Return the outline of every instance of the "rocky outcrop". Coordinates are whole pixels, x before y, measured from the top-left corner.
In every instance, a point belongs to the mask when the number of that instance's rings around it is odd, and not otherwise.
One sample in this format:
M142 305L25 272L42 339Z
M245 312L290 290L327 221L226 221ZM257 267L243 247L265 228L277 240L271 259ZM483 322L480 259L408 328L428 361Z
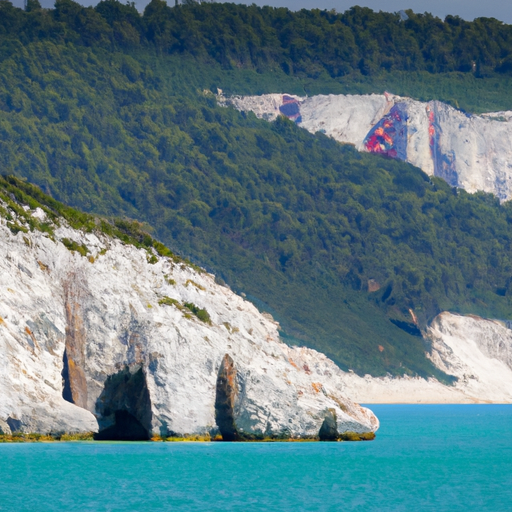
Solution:
M427 355L438 368L455 378L453 385L445 385L434 379L424 379L416 377L393 378L389 377L377 378L369 376L361 377L354 374L344 374L344 385L351 397L364 403L512 403L512 331L507 322L486 319L471 315L465 316L443 312L432 321L425 334L431 346Z
M11 435L12 433L11 429L7 422L2 420L0 420L0 435Z
M328 410L335 410L337 432L374 432L379 424L372 412L352 402L343 391L343 372L323 354L304 348L288 347L279 340L278 325L269 315L261 315L252 304L215 282L215 277L174 258L159 256L153 249L133 246L89 227L83 231L72 229L62 218L57 226L41 208L22 207L30 217L52 225L31 231L28 221L1 204L9 213L9 220L0 217L0 428L4 432L96 432L97 439L147 439L154 435L215 435L220 432L225 439L318 436Z
M238 395L237 374L233 359L227 353L222 360L219 370L216 387L215 412L215 417L216 423L224 440L229 441L239 440L242 436L237 428L235 420L235 406Z
M484 191L494 193L501 201L512 198L512 112L491 113L478 116L465 113L439 101L425 103L387 93L383 95L321 95L304 98L285 94L274 94L259 96L219 98L220 104L231 105L240 110L253 112L262 119L273 120L279 115L287 116L312 133L322 132L341 142L353 144L360 150L384 155L411 163L430 175L438 176L446 180L450 185L463 188L469 192Z
M431 351L429 355L432 360L439 368L458 379L455 387L476 401L482 401L512 403L512 330L508 327L506 322L486 319L471 315L465 316L445 312L436 317L429 328L428 335L432 343Z

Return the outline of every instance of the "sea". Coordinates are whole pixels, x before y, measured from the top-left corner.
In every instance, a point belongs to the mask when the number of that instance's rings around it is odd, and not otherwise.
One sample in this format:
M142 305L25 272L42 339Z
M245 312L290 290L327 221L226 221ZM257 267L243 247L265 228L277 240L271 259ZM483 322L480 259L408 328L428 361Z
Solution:
M376 440L367 442L308 443L174 443L65 442L22 444L0 444L0 510L9 512L94 511L320 511L450 511L512 511L512 405L370 405L381 421Z

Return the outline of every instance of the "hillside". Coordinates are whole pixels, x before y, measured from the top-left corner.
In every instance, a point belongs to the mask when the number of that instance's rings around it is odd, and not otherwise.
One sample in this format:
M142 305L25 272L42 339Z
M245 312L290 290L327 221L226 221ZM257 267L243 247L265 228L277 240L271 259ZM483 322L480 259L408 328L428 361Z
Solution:
M433 375L447 379L424 355L428 346L419 333L441 310L478 314L492 318L510 319L510 237L511 207L488 194L457 192L437 177L431 179L415 167L370 155L363 155L326 137L306 133L283 118L272 124L218 106L211 89L253 94L280 90L295 91L310 83L322 90L381 86L389 75L405 89L423 83L411 96L418 97L438 82L446 85L445 91L487 110L511 108L506 69L496 59L477 77L471 70L464 73L454 66L438 70L429 67L381 69L365 74L354 68L348 75L316 74L310 66L291 74L272 66L280 60L270 51L267 67L248 62L240 66L221 60L222 47L210 55L199 50L205 46L170 47L149 37L150 17L160 21L179 12L152 1L142 18L117 2L103 2L95 9L85 9L65 0L52 11L39 10L34 2L26 13L1 2L2 58L0 65L0 164L3 173L25 177L58 199L90 212L134 218L152 227L156 236L174 250L207 268L280 320L283 338L322 350L343 368L376 375ZM200 4L178 8L192 20L211 9L226 9L219 4ZM503 34L494 58L507 52L508 28L483 20L470 27L489 24ZM296 16L285 11L240 7L242 13ZM450 23L432 20L451 33ZM198 22L193 23L199 34L207 29ZM152 9L163 8L165 14L151 14ZM192 34L181 41L198 42ZM324 18L328 15L314 12L310 16ZM396 21L399 33L406 25ZM117 32L131 35L129 41Z
M220 435L225 439L319 438L325 422L337 428L328 435L345 439L371 438L378 424L370 412L357 406L351 400L367 403L508 403L512 401L512 332L505 322L443 312L428 325L425 335L430 345L425 356L453 379L451 386L432 378L390 377L373 378L342 371L322 354L303 347L287 347L278 338L278 324L267 314L261 315L252 304L215 282L214 276L178 257L142 230L139 224L94 217L58 203L33 186L11 177L0 180L0 435L20 432L61 436L65 433L97 431L100 439L139 439L184 436L207 439Z
M178 73L185 59L189 74L184 84L215 90L219 86L231 94L262 94L285 90L295 94L352 94L382 93L386 90L423 101L438 99L472 112L507 110L512 108L509 92L512 81L512 27L492 18L480 18L470 23L455 16L448 16L444 21L429 14L418 14L408 10L406 15L377 12L367 8L354 7L343 13L316 10L293 12L288 9L190 1L176 7L169 7L164 0L151 0L141 16L132 5L112 0L101 1L95 8L86 8L70 0L57 0L53 10L41 9L38 0L28 0L26 12L16 8L7 0L0 0L0 61L13 57L24 60L28 55L22 49L34 43L53 43L46 52L56 58L54 46L68 46L129 54L138 59L149 52L150 61L159 56L158 68L177 64L165 58L171 56L179 59ZM134 83L141 69L130 61L122 66ZM117 58L111 58L110 62L115 65Z

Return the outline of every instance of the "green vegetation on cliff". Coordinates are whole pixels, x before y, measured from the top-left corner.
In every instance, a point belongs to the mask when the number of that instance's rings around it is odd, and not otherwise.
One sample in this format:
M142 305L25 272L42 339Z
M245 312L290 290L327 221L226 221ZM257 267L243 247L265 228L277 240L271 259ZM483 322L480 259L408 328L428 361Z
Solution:
M40 10L36 0L29 0L27 13L0 0L0 172L27 178L56 199L95 214L132 217L152 227L156 236L174 250L205 266L281 321L284 339L321 349L341 366L361 373L441 375L424 356L425 346L409 310L415 311L421 327L442 309L510 319L512 288L512 207L486 194L465 194L407 164L361 154L322 135L311 135L283 118L271 124L233 110L218 107L211 91L218 87L237 93L287 92L366 92L387 89L425 99L459 99L466 109L510 108L508 61L511 28L489 19L468 24L454 18L445 22L411 13L404 23L394 16L354 8L345 15L216 4L195 4L172 9L153 0L142 17L131 7L109 0L92 9L64 0L58 0L55 10ZM455 60L442 64L468 36L480 38L481 45L467 44ZM318 34L333 29L346 39L331 47ZM41 201L42 193L27 183L7 182ZM412 61L399 56L406 45L417 45ZM471 58L479 63L475 69L462 64ZM145 234L137 232L136 243L146 244ZM489 36L498 42L484 52ZM137 225L126 221L123 230Z
M159 255L170 258L176 263L183 263L190 266L199 272L204 272L201 268L175 254L164 245L149 234L151 227L134 220L115 218L111 219L101 218L82 212L63 204L42 192L38 187L12 176L0 176L0 200L4 206L0 206L0 216L7 220L7 225L13 234L37 230L54 236L54 228L64 219L72 228L91 233L96 232L121 240L123 243L146 249L149 254L148 261L155 257L153 250ZM82 256L86 256L89 251L87 247L64 237L61 241L70 251L78 251ZM43 221L33 217L31 210L41 207L47 218ZM27 206L31 209L26 210L23 206Z

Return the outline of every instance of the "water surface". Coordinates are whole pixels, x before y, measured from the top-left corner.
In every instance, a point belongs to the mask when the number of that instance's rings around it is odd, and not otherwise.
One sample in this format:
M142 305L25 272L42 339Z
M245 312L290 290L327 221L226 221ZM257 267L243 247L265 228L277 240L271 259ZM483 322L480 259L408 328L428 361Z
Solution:
M19 444L0 444L0 511L28 511L133 511L186 510L295 511L299 510L340 511L512 511L512 406L480 405L373 405L373 409L381 421L381 428L374 442L344 443L109 443L102 442Z

